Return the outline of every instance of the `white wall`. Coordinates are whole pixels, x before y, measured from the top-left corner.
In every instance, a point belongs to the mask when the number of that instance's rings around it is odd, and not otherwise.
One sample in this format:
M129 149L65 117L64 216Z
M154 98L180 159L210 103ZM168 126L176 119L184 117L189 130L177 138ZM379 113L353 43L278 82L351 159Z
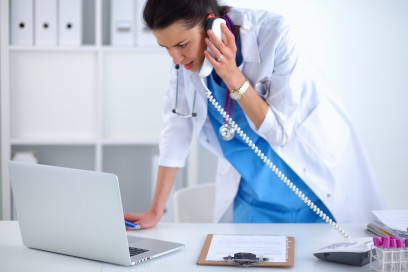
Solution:
M3 217L3 208L2 203L3 203L2 182L2 170L0 166L0 219L4 218ZM2 141L1 133L0 136L0 164L1 166L2 157L1 159L2 150L1 139ZM0 129L1 127L1 119L0 121ZM0 106L0 113L1 111L1 104ZM0 88L0 93L1 91L1 86ZM0 59L1 61L1 57Z
M342 102L354 123L365 145L388 208L408 208L408 201L406 195L408 160L408 122L404 119L408 117L408 42L408 1L404 0L231 0L223 0L230 6L269 10L284 15L291 24L300 48L314 68L326 82L335 96Z
M0 95L2 99L0 99L0 113L4 108L4 104L6 102L3 97L4 92L8 86L8 79L4 75L4 70L8 68L7 65L8 59L7 55L8 55L7 49L9 30L5 27L9 18L8 13L8 1L0 1ZM3 194L4 186L2 182L4 172L2 168L4 164L4 154L7 154L7 150L2 149L5 139L3 129L7 124L5 124L4 119L0 115L0 219L4 218L3 217Z

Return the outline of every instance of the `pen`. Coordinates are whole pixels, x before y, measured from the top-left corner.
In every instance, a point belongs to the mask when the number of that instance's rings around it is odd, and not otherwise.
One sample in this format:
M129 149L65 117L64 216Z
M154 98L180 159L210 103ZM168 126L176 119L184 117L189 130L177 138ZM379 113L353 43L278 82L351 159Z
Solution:
M140 225L136 224L133 223L125 220L125 225L130 228L134 230L138 230L140 229Z

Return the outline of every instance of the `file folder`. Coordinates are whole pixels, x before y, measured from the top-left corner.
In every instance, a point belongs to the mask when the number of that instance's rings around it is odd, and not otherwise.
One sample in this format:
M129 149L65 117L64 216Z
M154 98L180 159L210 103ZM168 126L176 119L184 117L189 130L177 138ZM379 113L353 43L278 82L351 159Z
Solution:
M152 32L146 25L143 18L143 12L146 1L147 0L135 0L136 2L136 15L135 22L136 26L135 37L135 44L138 46L155 46L159 47L157 41Z
M77 46L81 45L82 31L82 0L59 0L58 11L58 45L73 45Z
M33 45L34 39L34 27L33 6L33 0L11 0L10 3L10 40L11 44L20 45Z
M135 9L134 0L121 0L119 1L112 1L111 12L111 45L132 46L134 45L134 21Z
M35 45L57 45L57 0L36 0L35 3Z

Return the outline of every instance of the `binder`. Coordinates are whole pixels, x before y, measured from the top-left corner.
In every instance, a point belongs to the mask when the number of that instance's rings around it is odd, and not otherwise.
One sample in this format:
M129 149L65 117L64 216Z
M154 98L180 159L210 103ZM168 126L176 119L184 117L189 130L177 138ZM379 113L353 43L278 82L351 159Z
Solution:
M135 9L134 0L122 0L120 1L112 1L111 12L111 45L132 46L134 45L134 17Z
M11 44L20 45L33 45L34 39L33 32L34 34L33 0L11 0L10 3L10 38Z
M58 45L73 45L77 46L81 45L82 31L82 0L59 0L58 11Z
M286 239L287 243L286 244L286 261L282 262L276 262L266 261L262 264L253 265L256 267L290 267L294 266L294 248L295 246L294 241L294 237L287 236ZM226 261L220 261L206 260L214 234L208 234L205 241L201 252L197 262L198 265L209 265L232 266L237 266ZM251 235L234 235L238 237L241 236L245 236L249 237Z
M57 45L57 0L35 0L35 45Z
M152 32L145 24L143 17L143 12L146 1L147 0L135 0L136 2L135 27L136 28L135 35L135 45L140 46L154 46L158 47L158 44L156 39Z

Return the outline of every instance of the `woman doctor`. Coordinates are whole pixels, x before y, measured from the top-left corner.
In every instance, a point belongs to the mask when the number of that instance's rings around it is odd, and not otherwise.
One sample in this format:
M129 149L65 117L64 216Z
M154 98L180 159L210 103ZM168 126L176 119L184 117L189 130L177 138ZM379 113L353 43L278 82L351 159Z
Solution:
M206 97L206 90L201 81L199 72L205 58L213 65L214 71L203 80L213 97L224 109L249 138L298 189L324 213L336 222L364 222L368 220L371 210L382 208L384 204L361 142L341 106L313 81L302 68L288 24L281 16L268 12L219 6L216 0L201 0L187 1L148 0L144 10L144 18L148 27L152 29L159 45L166 49L175 65L171 72L170 85L166 93L163 126L160 141L160 155L157 183L153 201L149 210L143 213L125 213L125 219L145 228L155 226L161 217L179 168L184 167L193 132L197 133L200 143L219 157L217 169L214 222L324 222L321 217L302 201L258 156L228 123ZM210 30L206 32L205 27L210 18L223 18L227 23L221 25L223 36L222 41Z

